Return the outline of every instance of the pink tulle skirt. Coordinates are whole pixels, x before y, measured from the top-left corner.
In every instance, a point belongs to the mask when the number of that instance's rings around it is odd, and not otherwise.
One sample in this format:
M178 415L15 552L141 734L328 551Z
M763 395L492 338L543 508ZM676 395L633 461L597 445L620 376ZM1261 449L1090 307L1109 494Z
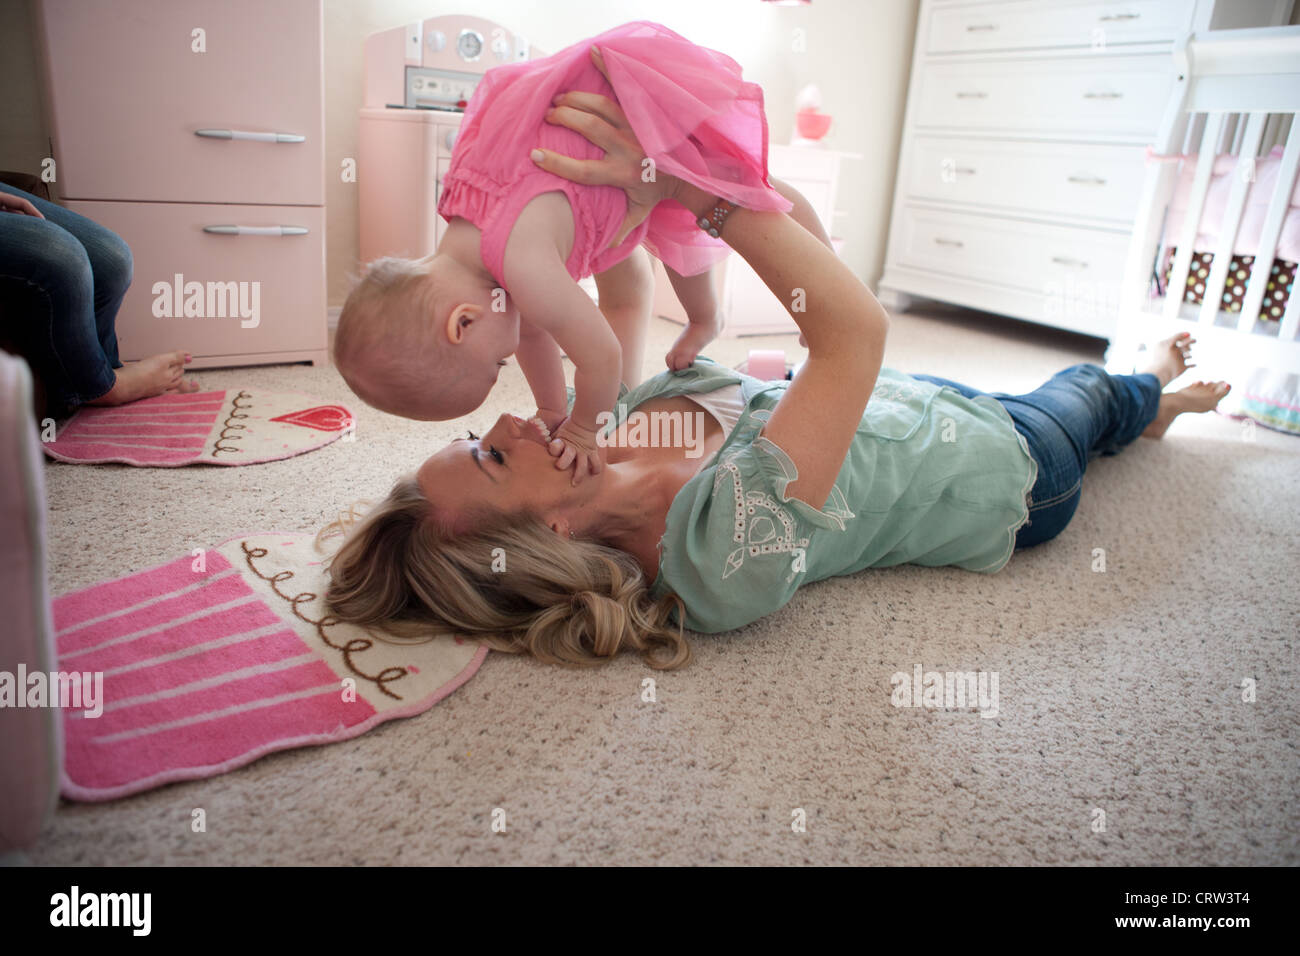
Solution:
M613 186L583 186L537 168L528 154L537 146L581 159L599 159L604 152L581 135L544 120L556 94L573 90L598 92L617 101L657 173L667 173L749 209L789 212L793 205L771 187L767 177L768 131L761 87L743 80L740 66L727 55L693 44L664 26L637 20L575 44L546 58L495 67L485 74L466 110L438 207L445 219L461 215L482 230L483 262L504 288L503 261L508 232L525 204L538 194L559 189L567 194L575 216L575 242L567 267L575 280L603 271L628 256L639 243L680 275L697 275L727 256L728 246L699 229L691 213L675 202L663 202L618 246L610 248L628 209L624 192ZM607 83L588 57L591 45L599 46L611 80Z

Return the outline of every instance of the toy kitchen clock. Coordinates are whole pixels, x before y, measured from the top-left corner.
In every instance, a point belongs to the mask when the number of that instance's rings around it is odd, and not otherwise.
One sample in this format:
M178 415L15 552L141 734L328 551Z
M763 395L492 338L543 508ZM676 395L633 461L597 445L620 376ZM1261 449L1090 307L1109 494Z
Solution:
M454 143L465 109L484 73L494 66L546 56L519 35L492 21L472 16L442 16L373 34L364 43L364 96L359 123L359 193L360 257L362 264L387 255L418 259L433 252L447 225L437 212L442 177L449 167Z

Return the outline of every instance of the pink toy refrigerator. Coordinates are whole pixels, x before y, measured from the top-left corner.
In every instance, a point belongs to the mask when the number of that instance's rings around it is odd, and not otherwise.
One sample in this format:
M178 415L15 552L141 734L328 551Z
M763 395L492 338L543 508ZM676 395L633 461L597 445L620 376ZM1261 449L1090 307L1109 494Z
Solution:
M53 187L64 206L113 230L130 245L135 277L116 319L121 358L128 362L162 351L184 349L194 354L196 367L325 360L327 347L324 189L322 0L225 0L220 4L195 0L120 0L92 4L79 0L37 0L55 162Z

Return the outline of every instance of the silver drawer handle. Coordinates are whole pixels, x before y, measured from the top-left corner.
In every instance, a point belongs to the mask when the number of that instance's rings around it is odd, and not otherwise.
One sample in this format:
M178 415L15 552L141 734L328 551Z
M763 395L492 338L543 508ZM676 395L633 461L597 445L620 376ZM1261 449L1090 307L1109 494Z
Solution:
M976 173L976 169L969 167L955 167L953 170L954 174L963 174L972 175Z
M1083 97L1087 99L1117 99L1122 98L1123 94L1119 92L1088 92L1083 94Z
M942 237L934 237L934 241L936 244L961 248L964 247L964 243L960 241L949 239Z
M307 227L282 225L276 226L263 226L259 227L234 225L208 225L203 227L204 233L224 235L288 236L307 235L308 231Z
M980 32L993 31L999 28L995 24L978 24L966 26L966 32Z
M963 92L959 91L954 95L959 99L983 99L987 98L988 93L979 91L973 91Z
M1120 14L1103 15L1098 19L1102 22L1127 21L1139 19L1140 13L1122 13Z
M1068 257L1054 256L1050 258L1052 262L1062 265L1082 268L1086 268L1089 264L1085 261Z
M300 143L305 141L305 137L298 134L275 132L255 132L225 129L199 129L194 131L197 136L207 138L278 143Z
M1104 185L1108 182L1104 178L1092 176L1081 176L1073 175L1066 178L1071 183L1094 185Z

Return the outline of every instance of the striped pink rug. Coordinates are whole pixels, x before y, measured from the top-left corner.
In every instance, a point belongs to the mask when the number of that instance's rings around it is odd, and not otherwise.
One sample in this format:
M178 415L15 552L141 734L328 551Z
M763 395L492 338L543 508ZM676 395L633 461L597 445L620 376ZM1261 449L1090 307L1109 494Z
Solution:
M83 406L43 444L46 454L61 461L77 463L123 463L140 466L173 467L192 464L243 465L288 458L321 447L341 438L349 441L354 433L352 411L344 405L323 403L301 393L246 388L184 394L168 394L114 407Z
M102 687L102 693L63 706L64 758L61 791L69 799L91 801L114 799L171 782L215 775L240 767L273 751L352 738L384 721L419 714L466 682L478 669L489 648L457 638L439 638L420 645L383 642L360 628L334 623L323 611L324 572L311 535L260 534L235 538L214 548L58 598L53 605L59 673L79 673L82 688Z

